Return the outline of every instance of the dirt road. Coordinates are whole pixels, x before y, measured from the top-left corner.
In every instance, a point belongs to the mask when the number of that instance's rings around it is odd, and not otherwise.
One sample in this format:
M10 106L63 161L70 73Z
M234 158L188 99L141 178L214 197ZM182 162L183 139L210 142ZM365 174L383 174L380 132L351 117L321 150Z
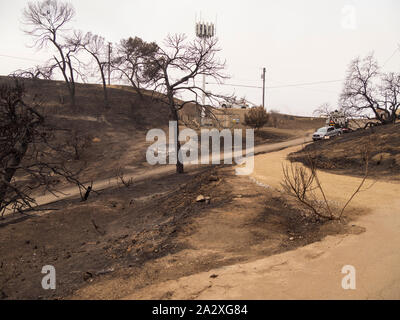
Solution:
M175 172L175 165L163 165L161 166L156 166L137 171L126 171L124 178L127 181L131 179L136 182L151 178L157 177ZM48 193L35 198L38 206L41 206L65 199L74 198L79 198L80 195L78 187L74 186L63 189L56 195ZM269 152L278 150L292 146L303 144L310 141L311 137L306 136L291 140L278 143L268 144L256 146L254 149L254 154ZM107 179L98 180L93 182L93 190L97 191L115 186L117 185L118 181L116 178L109 178ZM186 164L185 168L186 172L197 167L194 165ZM89 181L86 185L90 185ZM222 156L220 161L223 161ZM9 214L7 211L5 215Z
M167 294L172 299L189 299L194 297L198 299L400 299L400 217L399 213L400 203L398 196L400 192L400 184L388 181L377 181L373 187L359 194L352 204L356 207L370 209L370 214L359 217L354 223L366 229L365 233L343 236L329 236L322 241L294 250L248 263L238 264L220 268L147 287L125 298L130 299L157 299ZM279 189L282 176L282 162L286 161L287 154L299 148L295 147L276 152L256 156L253 179L272 188ZM321 172L319 176L330 199L343 203L360 182L359 178ZM353 265L356 271L356 290L343 290L341 283L344 276L341 272L344 265Z

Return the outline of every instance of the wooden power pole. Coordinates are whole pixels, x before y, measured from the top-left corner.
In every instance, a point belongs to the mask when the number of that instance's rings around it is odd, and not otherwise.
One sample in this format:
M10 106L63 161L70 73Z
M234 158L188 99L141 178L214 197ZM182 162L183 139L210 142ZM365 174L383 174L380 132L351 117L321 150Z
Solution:
M110 82L111 66L111 42L109 42L108 45L108 84L110 87Z
M265 79L266 73L266 69L264 66L263 71L262 78L263 82L263 86L262 101L262 105L264 109L265 107Z

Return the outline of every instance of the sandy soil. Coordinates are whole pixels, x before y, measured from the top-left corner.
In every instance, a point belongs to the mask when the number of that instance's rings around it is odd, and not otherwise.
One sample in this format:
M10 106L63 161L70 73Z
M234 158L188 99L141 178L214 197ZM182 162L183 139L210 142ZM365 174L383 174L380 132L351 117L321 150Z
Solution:
M2 298L59 299L65 298L80 299L118 299L155 284L211 270L218 267L251 261L297 248L322 239L327 235L352 232L341 225L327 225L321 222L301 216L297 208L291 206L281 198L278 192L266 192L265 188L251 181L245 176L236 176L231 166L213 169L192 167L186 175L175 175L171 167L162 168L166 172L149 172L140 179L137 175L131 186L127 187L106 184L100 194L94 194L84 203L72 197L50 204L55 209L46 214L30 215L13 220L5 219L0 226L0 241L11 245L0 247L0 292ZM57 272L57 290L53 292L41 290L41 267L46 264L55 265ZM211 203L196 202L196 197L200 194L211 197ZM263 152L284 147L284 143L261 147ZM163 298L169 298L173 295L168 291L163 294Z
M368 215L361 215L353 222L354 234L329 236L322 241L293 250L248 263L228 266L144 288L125 298L130 299L156 299L164 297L167 292L170 299L348 299L400 299L400 231L399 201L400 184L389 181L378 181L369 189L359 194L352 204L352 208L356 207L370 211ZM289 153L299 149L296 147L256 157L256 167L253 177L257 182L272 190L279 190L282 177L282 165ZM342 203L357 186L360 178L321 172L320 178L330 199ZM356 269L356 290L344 290L341 285L343 275L341 271L344 265L353 265Z

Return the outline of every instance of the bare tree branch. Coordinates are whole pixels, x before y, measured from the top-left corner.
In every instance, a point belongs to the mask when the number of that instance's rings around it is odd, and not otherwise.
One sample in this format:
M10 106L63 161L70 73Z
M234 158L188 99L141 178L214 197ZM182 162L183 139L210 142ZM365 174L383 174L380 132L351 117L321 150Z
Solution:
M225 63L216 58L220 50L218 47L218 39L212 38L202 40L198 39L191 41L187 41L186 36L182 34L170 35L165 39L163 48L159 47L156 52L151 54L145 62L143 75L145 82L154 90L153 98L166 105L170 110L172 120L179 122L179 111L187 104L192 103L195 107L200 109L211 117L216 118L213 111L213 106L220 105L219 101L226 97L205 91L195 83L195 78L199 76L207 76L219 83L228 77L222 72L225 68ZM183 164L178 159L177 166L177 173L184 173ZM199 98L204 94L207 100L207 105L200 104ZM177 151L180 152L180 143L178 139L177 144ZM179 135L179 124L178 126L178 137ZM186 96L191 96L188 100Z
M103 87L104 99L105 108L109 108L108 94L106 82L105 69L108 65L107 56L107 45L104 38L98 35L88 32L84 34L80 31L75 31L73 35L67 39L67 43L71 46L75 46L83 50L88 53L96 65L98 70Z
M387 74L381 73L377 62L372 53L362 60L359 58L354 59L350 64L342 93L340 97L340 103L346 112L357 117L363 116L369 119L372 114L381 124L392 123L396 121L396 113L400 105L399 101L400 99L400 74L391 73ZM379 81L382 84L378 85Z
M307 208L311 210L316 215L322 218L332 220L338 220L342 218L345 211L348 206L357 194L371 187L373 183L364 190L363 187L369 174L369 152L370 146L368 143L361 154L361 157L364 162L365 166L364 174L362 179L355 190L351 194L345 204L340 208L335 208L331 207L330 203L318 176L316 158L309 153L307 153L307 167L300 164L296 164L292 162L290 164L282 165L283 175L282 186L285 191L296 199Z
M71 99L71 106L75 108L75 85L77 70L75 66L76 61L76 57L79 47L69 44L64 43L62 37L66 30L64 28L68 22L72 20L76 12L70 3L54 0L45 0L38 2L29 2L23 13L23 24L26 26L24 32L33 38L34 42L33 46L41 49L51 43L57 52L53 57L54 63L60 71L66 83Z
M36 202L31 193L38 189L56 194L56 187L60 177L73 184L81 185L77 177L79 172L74 172L66 166L67 159L72 159L72 154L68 154L64 147L53 143L54 137L54 128L47 125L44 117L38 110L40 106L36 102L32 106L24 103L24 86L16 79L13 85L6 82L0 83L0 212L2 216L8 210L20 212L28 208L32 208Z

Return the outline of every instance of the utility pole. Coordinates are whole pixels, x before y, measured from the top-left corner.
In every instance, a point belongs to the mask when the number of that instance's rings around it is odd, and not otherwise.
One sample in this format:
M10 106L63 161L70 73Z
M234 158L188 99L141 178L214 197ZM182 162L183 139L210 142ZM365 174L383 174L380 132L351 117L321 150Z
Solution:
M265 79L266 73L266 69L264 66L263 71L263 73L261 77L262 77L263 82L263 86L262 101L262 105L264 109L265 107Z
M206 99L205 88L206 82L206 78L204 74L203 73L202 86L203 93L202 96L202 103L204 107L205 105ZM202 115L203 117L206 115Z
M109 42L108 45L108 84L110 87L110 82L111 66L111 42Z

